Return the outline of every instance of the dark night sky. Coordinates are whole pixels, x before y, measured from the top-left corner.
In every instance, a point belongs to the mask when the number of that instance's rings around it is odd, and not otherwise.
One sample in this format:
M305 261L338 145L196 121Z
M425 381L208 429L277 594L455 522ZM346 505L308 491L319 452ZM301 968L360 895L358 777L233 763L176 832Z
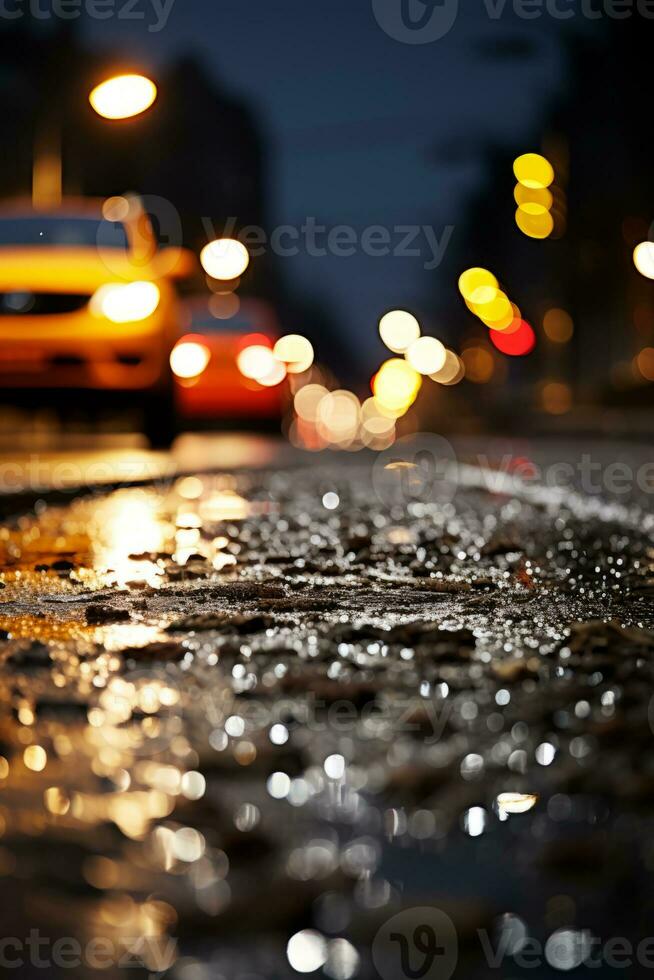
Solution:
M97 44L115 45L153 65L190 49L200 55L223 86L244 98L256 109L270 145L269 210L272 223L302 225L309 215L325 225L352 224L359 232L368 225L431 224L440 238L445 225L454 225L453 248L467 198L475 189L483 171L484 147L493 142L514 146L517 153L539 148L540 125L547 102L565 86L560 39L565 24L547 19L520 22L507 8L500 21L490 19L483 4L465 6L448 36L431 44L409 45L392 39L378 26L369 0L176 0L167 26L157 34L146 29L153 19L148 0L141 0L139 9L147 12L148 22L113 20L90 24L87 30ZM365 256L316 258L303 254L285 259L287 274L295 286L327 303L369 367L374 365L377 317L392 305L406 306L421 313L426 331L448 335L447 326L430 320L429 305L438 272L423 270L432 253L421 235L424 257L397 259ZM496 47L517 36L529 41L524 56L509 58ZM436 280L438 289L454 287Z

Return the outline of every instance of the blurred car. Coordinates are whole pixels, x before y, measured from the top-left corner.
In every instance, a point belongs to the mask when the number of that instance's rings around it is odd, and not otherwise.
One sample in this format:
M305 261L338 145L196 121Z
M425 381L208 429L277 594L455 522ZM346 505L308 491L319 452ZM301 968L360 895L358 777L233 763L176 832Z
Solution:
M106 202L90 199L66 199L56 210L34 210L29 202L16 201L0 208L0 394L13 401L43 395L54 402L77 403L84 406L98 400L137 407L143 417L146 434L154 445L167 445L174 433L174 388L169 362L170 352L178 336L180 311L172 277L186 273L191 257L180 249L159 249L149 220L137 198L113 198Z
M177 400L180 416L189 420L222 421L252 423L276 423L281 419L286 395L286 368L273 357L272 349L280 333L274 309L269 303L254 299L239 299L233 294L189 297L184 303L186 332L178 341L170 358L177 383Z

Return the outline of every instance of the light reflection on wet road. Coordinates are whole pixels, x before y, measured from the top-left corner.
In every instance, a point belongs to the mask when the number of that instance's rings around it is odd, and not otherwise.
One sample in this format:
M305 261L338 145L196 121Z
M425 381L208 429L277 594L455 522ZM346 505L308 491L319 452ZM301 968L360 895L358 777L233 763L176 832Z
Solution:
M14 494L28 491L67 490L77 487L101 486L165 480L185 472L255 468L284 464L297 455L282 439L247 433L202 434L186 433L177 439L170 454L148 450L140 437L106 437L59 439L57 447L53 448L51 438L41 445L37 440L17 452L5 438L6 449L0 460L0 494Z
M22 936L35 927L45 935L130 946L145 969L183 980L246 975L285 978L312 965L335 980L376 977L369 950L379 927L402 908L434 903L452 919L462 948L457 976L489 976L472 939L477 928L527 930L544 941L558 929L645 937L648 906L621 922L615 906L622 890L643 891L651 807L649 698L653 651L651 517L614 508L479 488L469 476L453 499L387 500L368 463L339 461L253 470L275 446L256 442L248 465L243 443L216 442L214 474L190 473L162 482L48 504L0 529L0 786L0 871L7 896L4 935ZM207 440L200 438L185 457L208 465ZM106 977L135 975L114 961ZM392 482L407 474L394 465L381 475ZM551 961L533 976L558 975ZM95 975L86 960L75 975Z

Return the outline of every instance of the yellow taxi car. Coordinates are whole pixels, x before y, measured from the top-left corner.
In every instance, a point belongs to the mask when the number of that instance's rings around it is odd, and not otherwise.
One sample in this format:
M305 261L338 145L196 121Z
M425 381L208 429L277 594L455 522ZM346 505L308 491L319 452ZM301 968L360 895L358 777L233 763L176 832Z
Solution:
M43 393L56 403L76 399L79 408L114 399L138 410L151 443L165 446L174 434L174 387L169 362L170 353L179 335L179 310L173 279L188 274L190 257L183 249L159 249L152 225L137 197L101 200L67 199L54 210L34 210L29 202L14 201L0 207L0 401L32 400Z

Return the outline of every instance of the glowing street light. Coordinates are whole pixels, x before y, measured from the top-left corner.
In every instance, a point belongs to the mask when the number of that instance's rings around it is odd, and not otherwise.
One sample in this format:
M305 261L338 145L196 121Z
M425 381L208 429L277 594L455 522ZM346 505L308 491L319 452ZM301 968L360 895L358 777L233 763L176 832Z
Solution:
M55 208L61 204L63 193L62 134L63 120L56 117L47 116L38 126L33 167L33 203L36 208L44 207ZM152 106L157 97L157 87L149 78L136 74L127 74L108 79L94 88L88 96L91 106L100 117L110 120L128 119L140 115Z
M104 81L93 89L89 96L90 103L97 114L103 118L111 120L124 120L140 115L152 106L157 97L157 88L153 81L144 76L136 74L128 74L114 77Z

